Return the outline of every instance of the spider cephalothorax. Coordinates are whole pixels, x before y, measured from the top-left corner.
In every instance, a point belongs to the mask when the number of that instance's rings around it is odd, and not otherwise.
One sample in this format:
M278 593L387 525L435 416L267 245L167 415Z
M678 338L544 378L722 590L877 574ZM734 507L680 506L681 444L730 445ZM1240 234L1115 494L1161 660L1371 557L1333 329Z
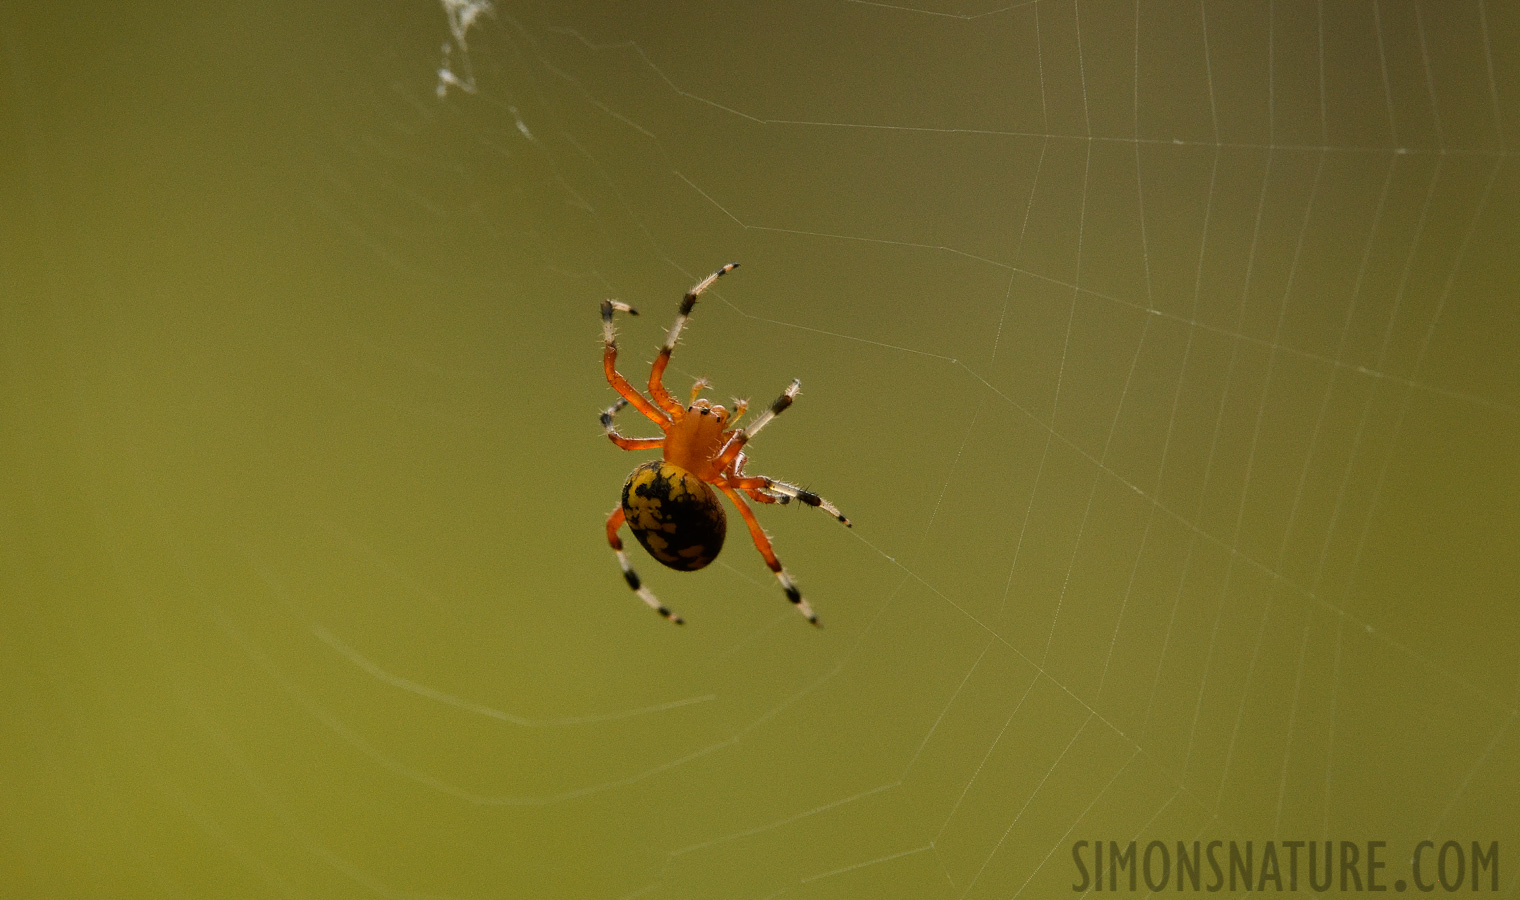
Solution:
M718 557L726 534L726 516L714 488L733 503L744 519L754 543L790 600L815 626L819 621L775 555L772 546L741 493L761 503L788 503L793 500L825 510L848 527L849 521L832 504L808 490L764 476L746 476L744 447L751 438L793 402L801 386L795 379L770 408L743 429L730 428L746 411L747 403L738 400L732 412L699 396L708 384L700 378L694 385L687 405L678 404L661 383L674 348L700 294L739 264L730 263L697 284L684 296L677 317L651 369L648 398L641 394L616 370L617 349L612 319L615 310L637 315L632 306L613 300L602 301L605 377L621 398L600 415L610 440L624 450L662 449L664 458L636 467L624 486L621 505L607 521L607 535L629 586L650 606L677 625L684 621L661 604L643 584L628 562L618 531L625 521L651 556L670 568L685 571L701 569ZM662 429L660 438L626 438L615 430L613 420L618 411L630 404Z

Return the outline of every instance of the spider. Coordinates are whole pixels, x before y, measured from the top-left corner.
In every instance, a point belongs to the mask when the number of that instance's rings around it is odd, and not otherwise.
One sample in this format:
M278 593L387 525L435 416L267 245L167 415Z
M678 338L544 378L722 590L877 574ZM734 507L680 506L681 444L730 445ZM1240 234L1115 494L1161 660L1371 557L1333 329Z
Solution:
M705 378L695 381L686 407L676 402L661 382L675 346L701 293L739 264L730 262L698 283L684 295L677 316L651 369L648 398L636 390L616 369L617 347L613 323L614 311L638 315L633 307L612 299L602 301L605 377L621 397L599 416L608 438L623 450L663 449L663 458L635 467L623 487L621 504L607 519L606 532L628 586L648 605L672 623L683 624L684 620L662 604L643 583L630 565L618 532L625 521L642 546L661 564L680 571L697 571L717 558L726 536L726 517L714 487L731 501L745 521L755 546L777 578L787 598L815 627L819 620L778 559L769 540L741 493L763 504L785 504L794 500L823 510L848 527L851 523L832 503L803 488L764 476L744 474L746 444L768 423L792 404L801 387L795 378L775 402L744 429L732 427L747 411L747 401L737 399L732 413L700 396L709 385ZM629 404L659 427L663 436L655 438L626 438L615 429L614 416Z

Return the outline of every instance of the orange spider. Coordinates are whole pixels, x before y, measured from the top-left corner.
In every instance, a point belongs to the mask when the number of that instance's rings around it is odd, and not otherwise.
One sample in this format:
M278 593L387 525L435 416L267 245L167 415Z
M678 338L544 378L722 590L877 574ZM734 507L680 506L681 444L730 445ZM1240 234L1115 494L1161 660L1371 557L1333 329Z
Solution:
M605 377L621 398L600 415L609 440L624 450L663 449L663 458L636 467L623 487L621 506L610 515L605 528L627 583L645 603L674 624L684 623L645 587L629 563L617 531L626 522L649 554L662 564L681 571L701 570L719 555L726 533L726 516L713 487L728 497L742 515L755 545L779 581L787 597L814 626L820 623L776 556L771 544L740 491L761 503L788 503L793 500L825 510L848 527L851 522L831 503L803 488L763 476L746 476L744 447L765 425L791 405L801 386L795 379L768 410L743 429L727 428L745 413L748 402L736 399L733 413L699 396L709 384L701 378L692 387L689 404L683 407L668 392L661 381L677 341L700 294L739 264L731 262L701 281L685 294L677 317L651 369L648 398L638 392L616 369L617 348L613 324L614 310L638 315L631 306L611 299L602 301ZM616 413L629 404L661 428L662 438L628 438L616 432L613 422Z

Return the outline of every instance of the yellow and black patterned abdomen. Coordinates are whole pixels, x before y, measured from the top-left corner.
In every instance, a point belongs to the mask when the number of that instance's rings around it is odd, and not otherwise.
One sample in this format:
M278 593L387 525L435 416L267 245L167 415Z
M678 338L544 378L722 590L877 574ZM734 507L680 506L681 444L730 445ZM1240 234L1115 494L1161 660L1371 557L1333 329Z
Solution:
M623 489L622 505L627 523L637 539L655 560L673 569L690 572L705 567L719 555L726 535L726 516L716 492L707 484L686 470L659 459L640 466L632 472Z

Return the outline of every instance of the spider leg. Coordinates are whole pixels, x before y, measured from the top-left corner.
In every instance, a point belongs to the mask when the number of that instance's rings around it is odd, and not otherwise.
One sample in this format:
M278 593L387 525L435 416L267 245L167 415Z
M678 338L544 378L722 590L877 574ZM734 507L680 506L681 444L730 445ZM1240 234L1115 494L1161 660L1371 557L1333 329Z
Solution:
M757 492L769 495L772 499L768 502L777 502L785 504L795 500L805 505L821 509L832 516L847 527L851 527L851 522L831 502L812 492L792 484L775 480L765 476L728 478L729 485L744 490L752 496Z
M743 474L747 461L746 453L740 452L736 456L731 466L722 473L722 477L732 486L740 489L759 502L770 504L779 503L784 504L790 502L790 498L767 492L762 488L751 484L747 485L739 484L746 478Z
M750 498L758 502L766 504L774 504L784 502L776 496L766 493L758 488L741 488Z
M759 416L750 424L730 437L714 463L720 470L727 468L739 455L750 440L774 418L790 406L800 390L800 380L794 378L790 385L773 403L770 408Z
M775 573L787 597L808 620L812 625L819 626L819 620L775 555L772 545L749 506L735 489L724 484L718 486L739 511L749 529L753 542L771 570Z
M664 438L633 438L625 437L617 432L613 423L614 416L629 403L626 399L620 398L610 407L601 413L600 421L609 439L623 450L632 450L655 449L663 446Z
M651 369L649 385L650 395L658 406L672 417L685 410L669 393L663 385L662 378L667 367L673 350L699 296L723 275L737 267L739 263L729 263L710 275L694 286L684 295L677 316Z
M741 451L735 457L732 467L724 473L725 480L732 486L741 490L759 502L787 504L794 499L806 505L823 509L847 527L851 527L851 522L830 502L818 495L798 486L763 476L747 476L743 474L748 457Z
M637 316L637 311L627 304L609 299L601 302L601 314L604 336L604 373L609 384L629 403L664 430L670 423L670 418L636 390L616 369L617 347L613 321L613 310L626 312Z
M625 518L624 510L620 507L612 513L607 522L607 535L609 543L615 552L625 580L631 589L649 606L662 616L675 624L684 624L684 620L659 602L650 590L642 585L639 577L631 566L624 551L622 542L618 534L619 528L624 524Z

